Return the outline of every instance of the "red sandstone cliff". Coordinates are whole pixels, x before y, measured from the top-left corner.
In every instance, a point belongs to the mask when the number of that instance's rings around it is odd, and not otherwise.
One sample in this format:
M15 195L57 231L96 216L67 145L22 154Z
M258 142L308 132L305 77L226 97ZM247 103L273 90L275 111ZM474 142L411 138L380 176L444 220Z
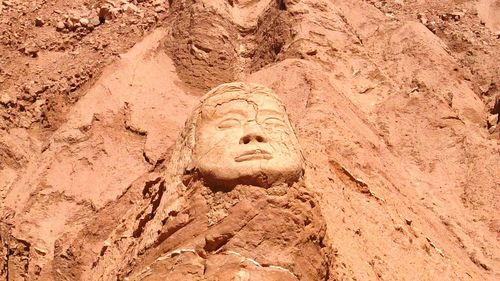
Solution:
M153 205L173 145L189 113L204 92L220 83L238 80L261 83L273 89L286 104L307 160L306 183L318 199L332 251L330 277L336 280L496 280L500 279L499 218L500 187L499 64L498 1L400 1L294 0L184 1L75 1L71 3L39 1L6 0L0 1L0 210L0 280L79 280L90 275L95 261L114 245L113 235L129 208Z

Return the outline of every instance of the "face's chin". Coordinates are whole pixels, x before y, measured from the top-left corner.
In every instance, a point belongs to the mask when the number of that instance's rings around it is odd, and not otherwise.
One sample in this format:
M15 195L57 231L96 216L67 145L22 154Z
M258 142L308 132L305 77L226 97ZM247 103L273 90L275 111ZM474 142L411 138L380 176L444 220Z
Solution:
M250 154L248 155L239 155L235 157L229 157L212 162L207 165L207 163L198 163L197 169L207 186L216 187L232 188L238 184L251 185L267 188L274 185L283 183L290 184L298 180L301 176L303 171L301 162L294 159L273 158L271 155L263 154Z

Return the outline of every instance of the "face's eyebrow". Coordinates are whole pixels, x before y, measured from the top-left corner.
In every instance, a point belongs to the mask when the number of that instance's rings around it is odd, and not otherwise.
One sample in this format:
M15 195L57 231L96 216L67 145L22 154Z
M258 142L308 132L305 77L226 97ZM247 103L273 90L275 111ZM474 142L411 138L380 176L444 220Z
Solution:
M229 115L239 115L246 118L247 114L244 110L232 108L230 109L225 109L227 110L220 109L216 109L212 117L214 118L218 118L223 117Z

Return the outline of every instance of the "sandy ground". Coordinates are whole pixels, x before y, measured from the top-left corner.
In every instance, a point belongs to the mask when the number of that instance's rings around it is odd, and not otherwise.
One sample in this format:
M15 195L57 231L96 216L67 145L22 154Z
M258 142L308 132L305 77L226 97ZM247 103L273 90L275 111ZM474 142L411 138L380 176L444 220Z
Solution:
M500 276L499 220L500 184L500 128L498 121L500 106L498 1L349 1L345 0L225 1L71 1L42 1L2 0L0 6L0 250L0 280L91 280L92 260L96 257L134 197L134 204L147 204L148 198L142 198L143 180L154 176L166 160L186 118L202 94L215 85L236 80L261 83L275 90L287 106L307 160L306 180L318 196L333 250L333 280L498 280Z

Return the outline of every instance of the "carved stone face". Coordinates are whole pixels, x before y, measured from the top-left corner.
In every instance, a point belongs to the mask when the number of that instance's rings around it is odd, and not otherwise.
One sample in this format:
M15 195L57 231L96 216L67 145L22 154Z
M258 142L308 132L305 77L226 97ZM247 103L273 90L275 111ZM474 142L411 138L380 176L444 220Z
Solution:
M283 107L273 96L263 93L247 94L227 92L216 96L208 98L201 107L201 115L196 125L196 143L194 153L194 165L200 173L206 183L213 185L230 187L239 184L248 184L267 187L280 183L291 183L296 181L301 177L303 169L303 161L296 137Z

